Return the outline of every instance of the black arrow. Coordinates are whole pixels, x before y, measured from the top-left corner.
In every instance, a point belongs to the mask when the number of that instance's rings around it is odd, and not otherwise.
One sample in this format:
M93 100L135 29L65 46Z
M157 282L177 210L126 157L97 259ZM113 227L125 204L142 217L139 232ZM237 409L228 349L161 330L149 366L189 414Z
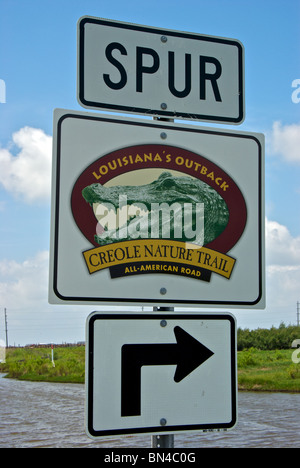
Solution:
M142 366L168 365L177 365L174 377L174 382L179 382L212 356L215 354L177 325L174 330L177 343L157 344L126 344L122 346L121 396L121 416L139 416L141 413L141 370Z

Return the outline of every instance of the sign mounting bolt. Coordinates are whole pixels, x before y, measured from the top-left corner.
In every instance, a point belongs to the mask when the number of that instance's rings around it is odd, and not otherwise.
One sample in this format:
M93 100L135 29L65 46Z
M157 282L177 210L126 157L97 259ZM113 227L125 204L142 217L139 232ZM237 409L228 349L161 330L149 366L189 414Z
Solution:
M162 110L166 110L167 108L167 104L163 102L162 104L161 102L161 108Z
M161 36L161 41L162 43L166 43L168 39L167 38L166 36Z
M160 420L160 424L163 426L165 426L167 424L167 420L165 418L161 418Z
M163 295L165 295L167 293L167 289L163 287L160 289L160 294Z
M164 132L163 131L160 135L161 139L166 139L167 138L167 134Z

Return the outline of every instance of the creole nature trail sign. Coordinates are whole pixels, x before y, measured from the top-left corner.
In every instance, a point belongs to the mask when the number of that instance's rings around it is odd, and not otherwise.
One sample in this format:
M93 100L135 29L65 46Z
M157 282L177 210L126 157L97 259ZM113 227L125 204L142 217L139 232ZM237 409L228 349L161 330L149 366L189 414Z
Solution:
M52 237L51 284L50 300L54 302L152 304L222 305L261 307L264 301L263 262L263 139L262 135L189 126L178 126L173 123L117 118L69 111L57 110L55 114L53 185Z

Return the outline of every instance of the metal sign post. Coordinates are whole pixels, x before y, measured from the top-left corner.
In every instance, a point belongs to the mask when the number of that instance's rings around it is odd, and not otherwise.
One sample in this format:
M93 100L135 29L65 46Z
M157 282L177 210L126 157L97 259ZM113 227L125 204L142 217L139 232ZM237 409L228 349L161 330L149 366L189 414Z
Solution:
M151 439L153 448L174 448L174 434L168 434L166 435L163 434L159 435L153 435ZM165 311L174 312L174 308L172 307L154 307L153 310L155 312L161 312Z
M230 313L174 313L174 307L265 308L264 219L264 138L262 134L178 124L173 119L240 125L244 119L244 47L238 40L139 25L85 16L78 20L78 54L77 99L84 108L152 116L154 121L57 109L54 113L49 300L52 304L153 306L153 314L92 313L86 321L86 432L92 438L148 433L152 435L152 448L174 448L174 433L208 430L228 430L235 426L237 420L236 321Z
M174 448L174 435L172 434L168 435L160 435L152 436L152 447L155 448Z

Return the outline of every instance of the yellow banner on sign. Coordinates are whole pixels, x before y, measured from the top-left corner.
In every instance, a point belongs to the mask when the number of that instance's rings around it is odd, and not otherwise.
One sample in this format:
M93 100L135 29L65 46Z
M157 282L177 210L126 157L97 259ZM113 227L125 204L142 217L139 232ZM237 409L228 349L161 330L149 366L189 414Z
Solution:
M108 268L126 264L139 263L162 262L186 265L186 266L205 269L229 279L235 263L235 259L225 254L204 247L200 247L194 244L171 240L163 239L139 239L113 243L91 249L83 252L84 257L90 274Z

